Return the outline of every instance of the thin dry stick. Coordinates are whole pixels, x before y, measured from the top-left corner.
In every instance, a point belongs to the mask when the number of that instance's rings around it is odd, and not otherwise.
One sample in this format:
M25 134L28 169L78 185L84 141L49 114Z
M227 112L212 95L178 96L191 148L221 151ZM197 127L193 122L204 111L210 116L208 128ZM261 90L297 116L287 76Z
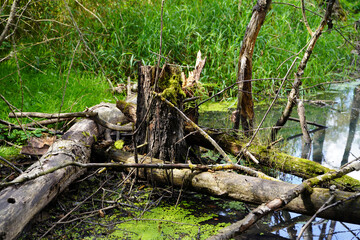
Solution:
M360 240L360 238L356 235L358 234L356 234L346 225L342 222L339 222L355 237L355 238L359 240Z
M2 12L8 2L8 0L5 0L3 3L3 4L0 9L0 14L2 14Z
M8 114L10 118L19 117L26 117L39 118L43 118L52 119L60 117L63 118L86 117L86 118L93 117L94 117L98 114L95 112L84 112L64 113L59 113L61 114L55 113L50 113L32 112L13 112Z
M234 164L222 148L218 145L216 141L210 136L201 128L190 119L179 109L176 106L166 99L159 94L154 92L156 96L161 98L161 100L168 104L171 107L178 111L181 117L194 128L199 131L200 134L213 145L216 150L222 155L225 161L229 163L229 166L234 165L238 168L237 169L245 172L253 176L260 177L258 178L268 179L276 181L280 181L279 180L271 177L261 172L259 172L248 167L243 166L236 164Z
M247 152L247 150L252 143L260 129L268 114L278 98L279 97L280 91L282 88L296 61L297 61L298 57L296 57L293 62L288 71L284 77L282 82L279 88L275 97L264 115L260 123L255 132L250 140L245 146L242 152L246 155L250 155Z
M15 53L14 55L17 68L17 72L20 85L21 104L21 108L20 109L22 113L24 102L23 84L23 82L21 76L20 68L17 56L16 50L16 46L14 37L12 37L12 41L13 47ZM30 137L27 132L25 128L22 128L23 131L26 135L28 139ZM20 126L22 126L22 119L19 123Z
M295 100L298 96L299 88L302 83L301 79L299 79L304 73L304 71L312 53L317 41L320 37L325 26L326 26L327 22L331 15L332 11L332 7L334 3L334 0L329 0L326 11L322 20L319 26L311 38L307 49L301 61L297 71L295 80L290 93L288 99L286 106L281 116L277 121L273 128L271 132L271 137L272 141L274 141L278 132L280 128L277 128L285 125L287 121L291 114L293 108L296 102Z
M31 175L25 174L10 182L6 182L0 183L0 187L5 187L22 183L29 181L54 172L60 169L65 168L69 166L74 166L84 168L103 168L124 169L129 168L138 169L142 168L147 169L189 169L193 171L204 171L211 170L213 171L228 170L232 169L233 170L243 171L252 176L270 180L275 181L280 181L280 180L270 177L264 174L253 169L236 164L231 163L229 164L224 164L206 165L186 163L187 164L175 163L151 163L147 164L139 163L88 163L74 162L70 161L63 164L53 167L47 169L40 172L37 172ZM74 159L76 157L71 157Z
M335 188L335 186L331 186L330 191L331 195L328 199L316 212L307 222L301 229L301 230L297 238L297 240L299 240L303 234L304 232L309 226L312 222L317 216L320 213L324 211L326 206L327 206L332 202L335 197L334 193L333 195Z
M79 4L82 8L93 16L99 21L106 32L107 32L107 30L104 24L101 20L96 14L92 12L79 2L80 1L75 0L75 2Z
M18 20L17 21L14 25L13 31L7 36L6 37L7 39L14 35L15 34L18 27L20 21L27 8L32 1L33 0L29 0L27 3L22 9L21 13L18 15L17 16Z
M0 162L2 162L6 165L7 165L14 170L21 174L23 173L23 171L15 166L15 165L10 162L4 158L0 156Z
M159 70L161 58L162 48L162 42L163 26L163 12L165 0L162 0L161 7L161 18L160 35L160 41L159 52L158 61L156 67L156 71L155 82L154 87L155 85L155 92L157 89L157 87L159 75Z
M17 5L20 1L21 0L14 0L10 10L10 14L7 22L4 29L1 34L0 37L0 46L1 46L9 30L10 26L14 20L16 11Z
M107 180L103 182L100 187L96 190L90 195L87 197L75 207L64 216L58 221L49 228L40 238L41 239L42 239L58 224L59 224L71 214L79 208L84 203L90 198L98 192L107 182Z
M272 2L272 4L279 4L291 6L298 9L301 8L293 4L281 2ZM317 16L322 17L321 15L315 12L305 8L305 10Z
M304 23L311 37L312 35L313 37L313 33L310 27L306 17L305 10L305 5L304 0L301 0L301 7L303 18Z
M65 95L69 79L71 71L71 70L75 56L75 54L79 45L80 45L80 41L79 40L73 52L72 58L70 64L68 71L68 72L65 83L63 91L61 104L59 108L58 117L59 120L60 118L60 114L64 103L65 97ZM57 123L56 126L56 130L58 126L58 124Z

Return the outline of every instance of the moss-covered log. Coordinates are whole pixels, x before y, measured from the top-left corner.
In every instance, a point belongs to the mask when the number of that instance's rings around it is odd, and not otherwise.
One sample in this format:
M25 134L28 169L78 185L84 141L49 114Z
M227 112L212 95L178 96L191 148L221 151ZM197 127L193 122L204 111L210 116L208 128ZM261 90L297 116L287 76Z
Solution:
M260 164L283 172L292 174L306 179L313 177L332 171L332 169L327 168L316 162L305 159L292 156L281 152L275 149L269 149L265 146L253 144L248 150L256 157ZM234 155L238 155L247 142L245 141L239 140L229 134L224 133L213 130L207 130L207 132L224 150ZM348 191L360 191L360 181L348 176L344 176L338 179L334 180L329 184L334 184L339 188ZM188 137L188 141L210 149L214 148L208 141L200 135L195 133ZM188 126L185 131L190 132L193 130Z

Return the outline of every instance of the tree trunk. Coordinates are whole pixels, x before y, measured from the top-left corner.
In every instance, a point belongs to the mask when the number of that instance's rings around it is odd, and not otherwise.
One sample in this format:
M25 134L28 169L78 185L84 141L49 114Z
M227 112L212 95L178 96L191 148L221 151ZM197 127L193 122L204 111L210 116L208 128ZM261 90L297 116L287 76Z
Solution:
M136 118L137 119L136 126L138 128L136 140L138 146L145 145L139 149L139 153L147 153L151 156L164 160L180 162L184 161L187 149L186 142L182 140L184 136L184 121L176 110L170 107L163 101L159 98L153 97L153 92L155 88L155 68L150 66L141 66L139 70L137 107ZM160 74L157 85L158 90L156 92L171 102L182 111L182 102L185 96L181 88L181 73L179 69L168 65L165 65Z
M250 21L247 27L242 44L239 58L237 74L238 90L238 101L237 108L235 114L234 129L239 129L240 121L241 120L242 127L245 132L245 136L250 136L250 132L247 131L253 129L254 114L252 94L252 86L251 82L252 76L252 58L256 40L259 32L264 21L272 0L259 0L256 5L253 9L253 13Z
M20 185L14 185L3 189L0 193L0 239L13 239L18 236L29 221L53 199L69 185L73 181L87 170L70 166L26 182ZM69 161L89 162L91 150L91 146L99 135L104 131L104 127L98 127L94 121L89 119L84 119L71 127L64 135L61 140L54 143L42 158L27 169L27 171L14 180L25 179L35 175L40 174L52 168ZM92 108L95 111L104 119L113 123L117 122L122 113L113 106L108 105L99 105Z

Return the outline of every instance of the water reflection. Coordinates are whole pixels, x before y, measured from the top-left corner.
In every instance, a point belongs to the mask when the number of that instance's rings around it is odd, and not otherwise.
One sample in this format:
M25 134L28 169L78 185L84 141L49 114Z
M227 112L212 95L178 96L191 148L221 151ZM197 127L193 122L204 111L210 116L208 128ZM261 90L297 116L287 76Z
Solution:
M320 94L317 98L322 97L326 100L333 100L338 103L331 108L325 107L321 108L308 105L306 107L307 115L307 119L326 125L328 128L317 131L311 135L313 140L311 148L303 143L301 138L289 139L284 148L291 155L310 159L330 168L336 169L359 156L360 156L360 130L357 126L360 112L360 86L355 86L349 84L330 90L338 92L336 97L329 98L326 94ZM350 176L360 179L360 172L354 172Z
M302 140L300 127L298 123L288 122L285 128L279 132L287 139L283 148L288 154L298 157L304 157L317 162L327 167L335 169L360 156L360 128L356 126L359 124L360 106L360 80L354 83L338 85L317 95L314 99L331 100L337 103L332 106L321 107L306 104L306 119L329 127L325 129L316 129L312 128L311 135L313 141L311 145L305 145ZM259 222L254 228L241 235L234 239L296 239L297 235L303 225L310 217L284 211L279 211L263 222ZM316 218L301 239L355 239L359 233L360 229L359 225L351 224L345 224L338 222ZM215 112L209 112L205 114L201 114L202 118L199 123L207 127L221 128L231 128L229 117L231 111L223 113ZM265 122L263 127L271 127L276 120L282 108L280 107L271 112ZM258 118L262 118L263 114L266 110L257 108L256 113ZM360 180L360 172L354 172L349 175ZM263 131L259 134L266 138L269 134L269 131ZM290 181L296 184L301 182L301 180Z
M354 95L352 104L351 108L350 119L349 127L348 136L342 161L341 164L342 165L346 164L348 161L349 156L351 148L352 145L354 140L356 129L357 124L358 122L360 110L360 86L357 86L354 90Z

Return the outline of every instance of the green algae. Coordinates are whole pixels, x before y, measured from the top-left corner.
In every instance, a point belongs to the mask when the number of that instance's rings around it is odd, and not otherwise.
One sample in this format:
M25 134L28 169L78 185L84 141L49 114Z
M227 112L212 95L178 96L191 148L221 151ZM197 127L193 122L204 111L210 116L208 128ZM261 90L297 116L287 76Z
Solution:
M199 224L202 222L214 218L215 214L212 213L194 214L195 209L188 209L186 208L196 204L195 202L186 202L181 204L178 206L171 205L159 206L147 212L140 218L127 221L120 224L117 224L114 231L105 237L99 239L177 239L205 239L210 236L216 234L218 230L229 224L221 223L216 225L206 224Z

